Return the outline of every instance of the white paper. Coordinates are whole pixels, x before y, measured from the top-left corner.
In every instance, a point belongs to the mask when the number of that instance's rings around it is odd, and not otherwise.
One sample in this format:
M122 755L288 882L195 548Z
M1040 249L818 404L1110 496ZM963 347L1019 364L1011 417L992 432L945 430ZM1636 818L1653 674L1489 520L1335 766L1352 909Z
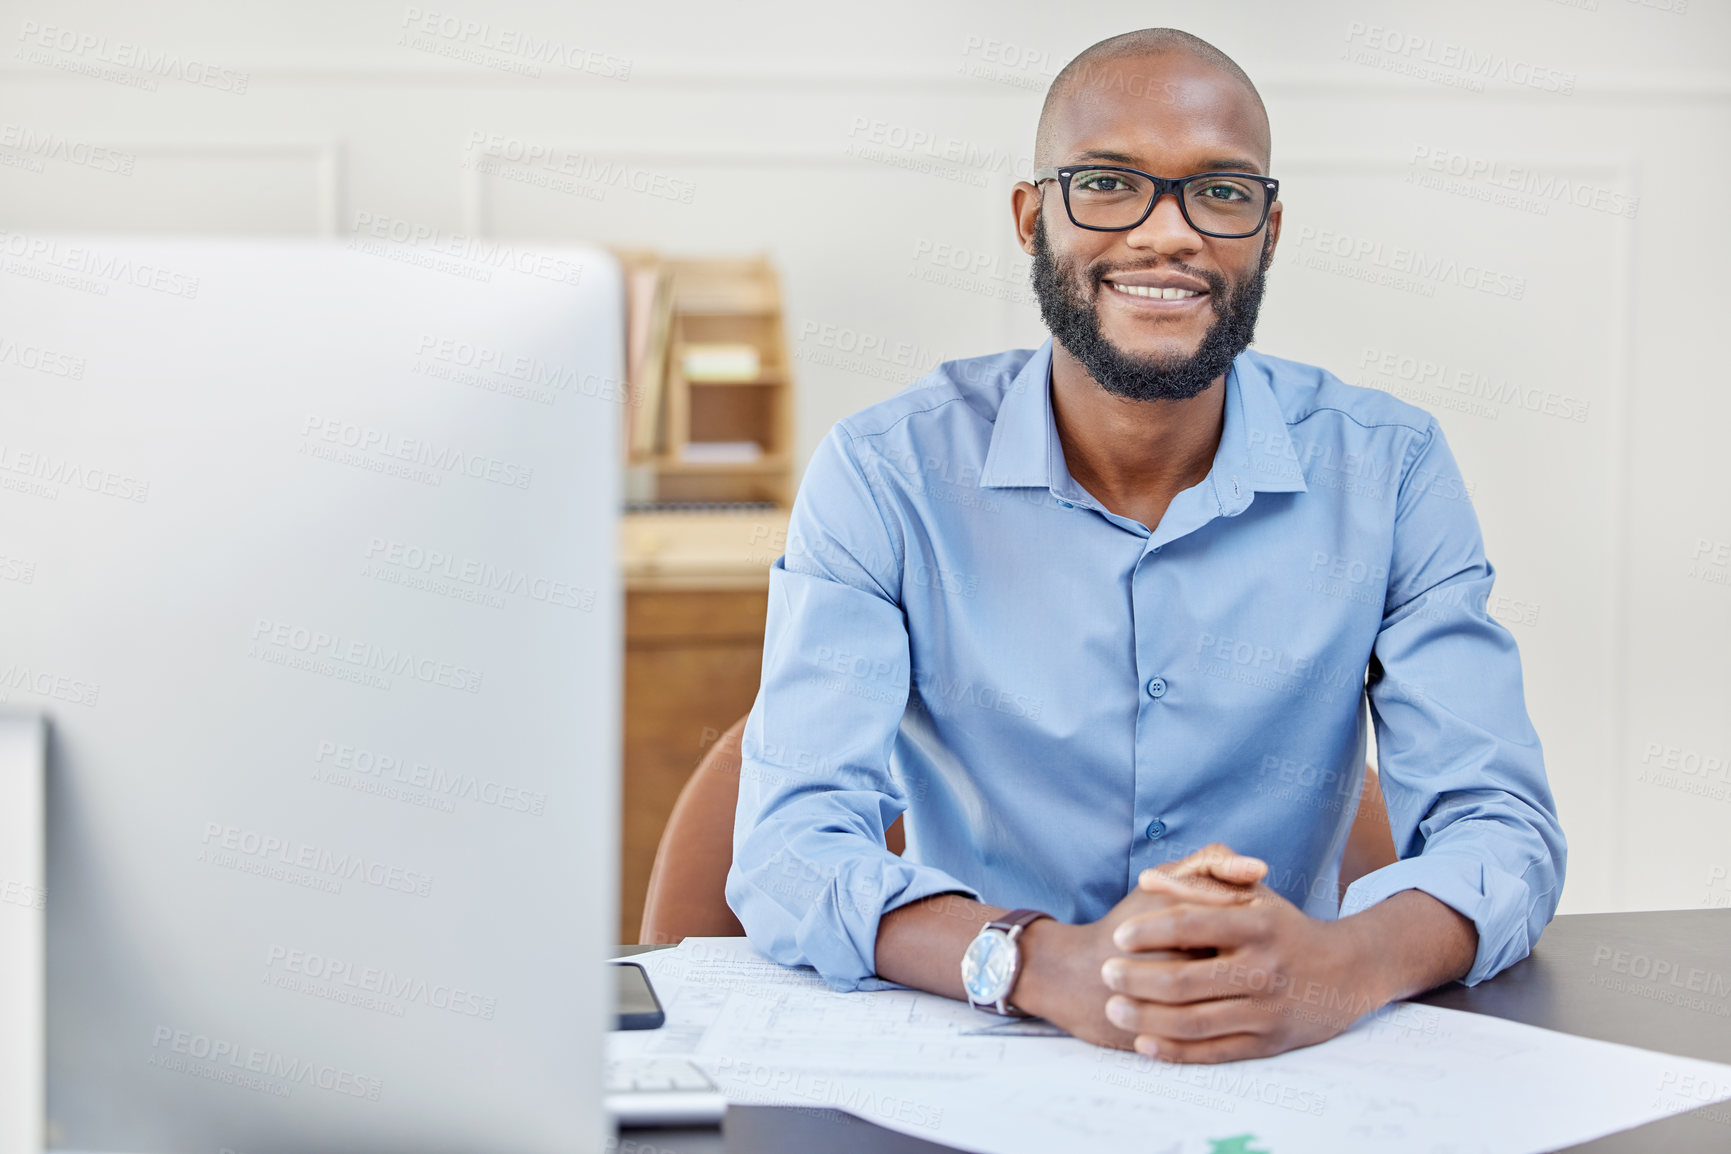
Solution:
M1038 1035L952 1000L911 990L833 993L809 970L786 968L762 958L745 939L709 938L628 959L645 965L668 1016L662 1030L613 1033L608 1056L685 1055L704 1068L734 1103L839 1109L895 1130L984 1154L1045 1154L1091 1142L1144 1154L1237 1154L1411 1150L1516 1154L1553 1150L1731 1097L1731 1067L1587 1039L1481 1015L1407 1003L1389 1007L1328 1042L1267 1059L1204 1066L1166 1063L1062 1037Z

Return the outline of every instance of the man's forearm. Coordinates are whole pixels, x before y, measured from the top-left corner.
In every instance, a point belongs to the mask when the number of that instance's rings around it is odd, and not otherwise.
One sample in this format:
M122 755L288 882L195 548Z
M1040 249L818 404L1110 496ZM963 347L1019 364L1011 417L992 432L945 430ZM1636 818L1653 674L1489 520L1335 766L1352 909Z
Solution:
M1098 932L1099 925L1075 926L1044 917L1027 924L1019 938L1022 965L1008 999L1019 1010L1049 1020L1084 1041L1128 1049L1133 1036L1106 1021L1103 1007L1110 992L1105 988L1099 967L1113 949L1108 937ZM940 894L892 911L880 920L876 946L876 965L879 976L923 990L965 1001L959 962L981 927L1009 912L1007 908L985 905L961 894Z
M880 919L875 950L875 966L878 976L897 983L960 1000L967 997L961 981L960 962L969 945L980 929L1009 910L1002 907L985 905L960 893L943 893L912 902L886 914Z
M1431 895L1418 890L1404 890L1337 923L1342 930L1350 930L1362 962L1384 1004L1412 996L1467 975L1477 954L1478 936L1474 923Z

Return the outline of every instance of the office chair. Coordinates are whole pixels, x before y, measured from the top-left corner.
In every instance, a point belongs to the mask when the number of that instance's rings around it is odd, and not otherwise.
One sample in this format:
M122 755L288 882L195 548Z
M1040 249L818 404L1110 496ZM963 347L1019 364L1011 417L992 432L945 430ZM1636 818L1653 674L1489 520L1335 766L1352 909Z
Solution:
M732 861L732 838L741 760L740 744L746 718L741 716L705 753L678 797L660 840L648 887L639 940L649 944L672 944L688 936L743 936L743 928L725 901L725 880ZM1368 764L1360 804L1343 858L1340 880L1342 889L1360 876L1397 860L1376 770ZM899 856L906 847L901 817L886 830L886 846Z

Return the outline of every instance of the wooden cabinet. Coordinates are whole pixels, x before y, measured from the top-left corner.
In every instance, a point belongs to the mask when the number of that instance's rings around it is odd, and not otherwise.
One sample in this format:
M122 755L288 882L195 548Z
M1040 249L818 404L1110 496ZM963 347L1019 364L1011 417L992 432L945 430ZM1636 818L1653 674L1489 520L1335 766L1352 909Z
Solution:
M663 829L677 796L700 757L717 736L751 708L759 684L767 594L767 567L781 552L788 517L784 510L731 513L651 513L626 516L622 530L626 585L623 804L620 942L637 942L648 880Z

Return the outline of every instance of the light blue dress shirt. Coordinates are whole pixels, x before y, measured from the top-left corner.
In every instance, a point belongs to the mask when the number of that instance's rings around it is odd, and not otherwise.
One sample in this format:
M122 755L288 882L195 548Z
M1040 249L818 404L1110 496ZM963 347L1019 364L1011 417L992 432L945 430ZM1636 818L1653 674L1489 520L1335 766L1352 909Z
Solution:
M814 453L793 508L784 554L772 565L761 686L747 725L727 898L756 948L786 965L810 965L839 990L872 976L879 917L900 906L948 890L1081 923L1098 919L1135 887L1140 872L1217 841L1269 862L1268 884L1315 917L1336 918L1410 888L1427 892L1475 922L1479 949L1466 983L1477 983L1527 955L1558 903L1567 850L1524 701L1516 642L1485 608L1493 580L1469 494L1436 421L1418 408L1305 365L1246 350L1227 374L1222 437L1207 478L1176 496L1155 529L1105 510L1069 474L1051 413L1049 339L1041 348L948 362L901 393L839 422ZM1362 788L1366 726L1372 722L1398 861L1338 891L1339 868ZM907 853L886 851L884 830L906 811Z

